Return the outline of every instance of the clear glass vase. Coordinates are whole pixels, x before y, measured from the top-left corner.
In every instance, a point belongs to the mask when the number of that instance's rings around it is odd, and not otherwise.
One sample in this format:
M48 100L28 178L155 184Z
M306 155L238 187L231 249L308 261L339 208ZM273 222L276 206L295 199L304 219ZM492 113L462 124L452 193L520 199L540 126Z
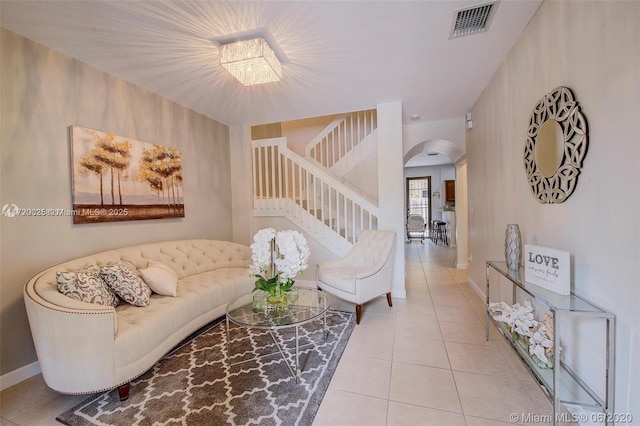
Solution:
M272 294L264 291L258 291L254 294L252 306L254 312L286 312L294 304L298 297L298 293L297 289L293 288L287 291L282 291L276 294Z

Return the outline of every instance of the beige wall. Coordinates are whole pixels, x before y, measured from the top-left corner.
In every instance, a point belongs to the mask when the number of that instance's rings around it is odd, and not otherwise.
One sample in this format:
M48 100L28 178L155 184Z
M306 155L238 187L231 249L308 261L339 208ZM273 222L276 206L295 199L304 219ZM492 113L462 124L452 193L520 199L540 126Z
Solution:
M375 204L379 204L378 189L378 155L377 151L373 151L357 164L342 177L343 182L347 182L350 186L371 202Z
M467 133L468 186L470 253L473 257L469 279L477 287L484 290L485 260L502 260L505 228L508 223L519 223L524 242L571 252L572 262L572 289L579 295L617 315L615 412L630 412L637 420L640 415L640 198L640 179L637 171L640 158L640 43L640 2L545 1L472 109L474 128ZM588 122L590 142L576 191L565 203L558 205L540 205L531 194L523 166L523 150L530 114L537 101L560 84L573 90ZM593 334L567 336L564 355L569 362L580 364L588 383L600 389L603 383L596 377L603 371L596 354L602 343Z
M251 139L254 140L275 138L282 137L282 123L272 123L263 125L251 126Z
M36 272L68 259L116 247L154 241L201 237L227 240L232 238L231 193L229 158L229 131L226 126L42 46L2 29L0 50L1 54L1 205L12 202L23 208L71 208L70 153L68 127L75 124L148 142L175 147L181 150L184 170L184 192L186 215L184 219L143 221L107 224L73 225L70 217L0 217L1 256L0 357L0 374L5 374L36 361L22 297L23 284Z

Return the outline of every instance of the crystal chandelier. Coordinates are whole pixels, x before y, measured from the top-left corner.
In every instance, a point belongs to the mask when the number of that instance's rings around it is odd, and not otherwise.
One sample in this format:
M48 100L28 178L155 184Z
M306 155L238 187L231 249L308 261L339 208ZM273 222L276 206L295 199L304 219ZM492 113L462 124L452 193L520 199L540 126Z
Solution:
M245 86L249 86L278 81L282 81L282 67L279 60L264 38L256 38L254 39L238 41L220 46L220 64L241 83Z

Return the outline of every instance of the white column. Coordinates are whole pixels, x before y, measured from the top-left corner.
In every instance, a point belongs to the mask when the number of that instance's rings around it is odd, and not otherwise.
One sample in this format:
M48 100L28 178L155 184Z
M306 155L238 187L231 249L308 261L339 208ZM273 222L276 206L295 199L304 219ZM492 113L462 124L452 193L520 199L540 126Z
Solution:
M466 160L456 164L456 220L457 242L457 256L456 269L468 269L468 258L469 254L468 247L468 205L467 176L467 164Z
M377 129L378 157L378 182L379 218L378 229L395 230L397 234L392 293L392 297L406 298L405 281L404 240L404 191L403 170L402 103L398 101L377 105L377 113L378 125Z
M252 240L253 231L253 200L251 140L251 133L249 125L238 125L234 126L229 126L229 133L232 197L231 203L232 217L232 229L233 241L241 244L250 245Z

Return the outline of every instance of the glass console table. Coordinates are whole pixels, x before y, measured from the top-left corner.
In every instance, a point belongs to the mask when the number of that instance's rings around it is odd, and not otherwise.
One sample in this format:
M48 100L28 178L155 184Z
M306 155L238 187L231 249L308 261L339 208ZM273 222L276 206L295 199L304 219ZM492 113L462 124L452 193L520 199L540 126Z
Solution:
M607 424L613 424L614 367L615 351L614 347L615 321L614 315L573 294L562 295L525 281L524 267L520 266L518 271L509 271L505 262L495 261L486 261L486 339L489 340L489 327L492 322L508 342L527 368L533 375L553 405L553 424L560 423L563 418L558 411L562 405L580 406L588 410L595 410L603 415L595 417L603 420ZM489 308L491 302L490 293L490 279L492 269L505 278L512 284L512 303L516 303L518 291L523 292L537 306L541 306L553 316L553 346L556 353L553 359L553 368L541 368L531 357L526 349L521 345L516 343L506 328L492 318ZM606 352L606 366L604 370L604 395L601 396L587 385L572 368L564 363L557 348L560 348L561 321L571 318L584 317L598 318L606 322L605 341L601 342Z

